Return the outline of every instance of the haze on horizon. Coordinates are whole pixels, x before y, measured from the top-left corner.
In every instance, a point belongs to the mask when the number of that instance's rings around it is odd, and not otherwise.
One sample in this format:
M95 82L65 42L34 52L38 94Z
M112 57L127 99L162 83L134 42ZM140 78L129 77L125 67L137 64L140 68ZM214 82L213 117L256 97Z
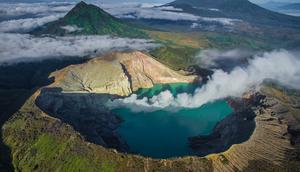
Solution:
M172 2L172 0L125 0L127 1L121 0L98 0L98 2L109 3L113 3L128 2L132 2L149 3L165 3ZM50 2L55 1L76 2L81 1L79 0L0 0L1 3L10 2L22 2L26 3L41 2ZM276 2L293 3L300 3L300 1L298 0L249 0L252 2L258 4L260 4L272 1L272 2ZM88 3L91 0L87 0Z

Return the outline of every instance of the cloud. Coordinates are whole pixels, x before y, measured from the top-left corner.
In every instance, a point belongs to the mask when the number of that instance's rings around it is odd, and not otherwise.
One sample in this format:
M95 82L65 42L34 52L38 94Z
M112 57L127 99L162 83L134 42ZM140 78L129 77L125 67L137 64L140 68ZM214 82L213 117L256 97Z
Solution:
M173 20L171 21L180 20L197 21L198 17L194 15L185 13L166 10L165 8L161 7L157 7L155 6L160 6L162 4L150 4L130 3L122 3L120 4L100 4L99 6L103 8L111 14L119 18L133 18L142 19L140 18L147 19L156 19ZM177 11L181 9L176 9Z
M240 22L241 20L236 19L224 18L220 18L204 17L191 14L183 12L183 10L179 8L175 8L171 6L160 6L163 4L152 4L130 3L121 3L119 4L98 4L99 6L103 8L111 14L119 18L126 18L149 19L156 19L167 20L176 21L180 20L181 21L206 22L210 22L219 23L223 25L232 25L236 22Z
M11 33L23 33L28 32L35 28L40 27L49 22L54 21L64 16L74 5L74 3L58 2L47 2L49 3L43 2L45 3L1 3L0 8L0 21L0 32Z
M232 26L236 23L241 22L243 21L238 19L224 18L219 18L203 17L199 17L197 21L192 23L191 26L192 29L203 28L205 28L205 24L203 27L203 24L211 23L216 24L220 24L224 26Z
M162 11L158 9L152 9L150 10L142 10L136 11L134 15L136 18L151 19L159 19L175 21L181 20L184 21L198 21L200 18L197 16L191 14L185 13L174 12L168 11Z
M168 11L182 12L183 10L179 8L176 8L172 6L160 6L156 8L158 9Z
M43 2L45 3L0 3L0 22L0 32L11 33L23 33L28 32L38 27L40 27L49 22L55 21L66 14L74 5L74 3L58 2L47 2L49 3Z
M45 3L1 3L0 6L0 19L17 19L26 17L27 18L38 17L36 16L42 17L55 14L58 13L67 13L74 5L74 3L70 2L47 2L49 3L43 2Z
M110 51L117 50L145 50L153 48L159 45L150 40L140 39L119 38L107 36L85 36L63 37L36 37L26 34L16 34L0 33L0 64L4 63L9 64L18 62L40 60L51 58L76 57L92 56Z
M220 18L204 17L199 17L200 22L201 21L208 22L214 22L219 23L223 25L234 25L234 23L239 22L240 22L242 21L238 19L224 18Z
M285 85L296 89L300 89L300 60L293 54L285 50L280 51L275 51L264 54L260 56L255 56L253 59L249 60L249 65L246 67L237 67L230 72L225 72L222 70L216 70L209 81L204 85L196 90L193 94L188 94L186 93L180 94L175 97L168 91L163 92L158 95L151 98L146 98L138 99L136 94L134 94L129 97L122 99L117 99L106 104L111 108L127 107L133 111L154 111L163 109L170 110L181 108L196 108L201 106L206 103L229 97L240 97L245 92L250 89L258 89L259 87L265 80L270 79Z
M221 11L218 9L214 8L210 8L207 10L214 11Z
M25 33L30 31L38 27L40 27L46 24L47 23L54 21L60 18L61 17L63 17L63 14L58 14L56 15L52 15L44 17L38 18L32 18L20 19L4 21L0 23L0 32L11 33Z
M69 33L70 33L83 30L83 29L75 25L68 25L60 27L65 30Z

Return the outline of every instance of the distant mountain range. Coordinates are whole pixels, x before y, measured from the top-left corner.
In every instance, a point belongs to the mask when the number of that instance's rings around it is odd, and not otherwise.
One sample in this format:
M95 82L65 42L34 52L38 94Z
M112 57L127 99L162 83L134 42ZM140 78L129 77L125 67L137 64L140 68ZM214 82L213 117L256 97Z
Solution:
M240 19L247 22L254 24L265 25L280 27L293 27L300 28L300 18L286 15L271 11L263 8L246 0L213 0L215 1L209 0L177 0L165 5L168 6L172 6L176 8L181 8L184 12L205 17L219 17Z
M300 10L300 3L293 3L291 4L290 4L279 7L280 9L289 10Z
M273 10L300 10L300 3L296 3L280 2L272 1L268 1L268 2L260 4L259 5L265 8Z
M271 1L267 1L267 2L259 4L258 5L262 7L267 9L274 10L278 9L280 7L287 5L291 4L290 3L284 2Z
M294 16L300 16L300 3L292 3L282 2L270 1L259 5L267 9L281 13Z
M82 2L78 3L75 7L62 18L56 21L48 23L44 26L33 31L32 33L38 35L48 34L53 35L63 36L68 35L105 35L107 34L115 36L126 37L146 37L146 34L142 31L114 17L100 8L94 5L88 4L82 1Z

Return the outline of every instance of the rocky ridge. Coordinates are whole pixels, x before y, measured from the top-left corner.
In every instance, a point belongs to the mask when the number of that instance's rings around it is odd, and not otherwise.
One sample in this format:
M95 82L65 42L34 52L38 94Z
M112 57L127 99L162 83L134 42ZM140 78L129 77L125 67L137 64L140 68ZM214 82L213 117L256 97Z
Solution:
M51 75L56 81L49 87L55 87L62 88L63 92L92 93L103 93L122 96L127 96L140 88L151 88L154 84L175 83L190 83L200 79L193 75L185 76L173 70L172 70L155 60L151 57L139 51L133 51L135 52L123 53L118 53L118 52L107 55L104 57L95 58L84 64L71 66L59 71L55 72Z
M216 126L213 133L209 136L202 136L191 138L191 145L194 150L200 154L204 151L212 151L209 153L224 151L223 153L207 155L207 158L211 160L215 171L289 171L293 171L299 169L299 142L296 143L292 140L299 140L299 128L294 130L296 131L291 133L290 128L297 128L299 125L299 120L295 119L300 116L299 109L291 105L292 102L284 102L281 98L283 97L290 98L293 96L288 96L272 87L267 86L262 89L260 93L245 97L242 105L240 101L236 102L236 112L219 123ZM239 141L236 136L246 136L250 138L239 138ZM282 95L276 97L273 92L275 92ZM252 124L253 118L255 123L255 128L253 128ZM248 134L244 127L249 128ZM231 145L235 140L238 144Z

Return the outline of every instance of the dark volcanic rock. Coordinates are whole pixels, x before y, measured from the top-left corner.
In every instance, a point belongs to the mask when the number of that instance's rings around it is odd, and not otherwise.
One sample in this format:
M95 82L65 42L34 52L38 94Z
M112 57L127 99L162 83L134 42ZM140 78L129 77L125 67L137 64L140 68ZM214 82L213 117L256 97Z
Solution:
M226 150L230 148L234 144L241 143L249 139L253 132L255 128L255 123L254 119L256 115L254 111L251 107L255 105L256 106L260 106L260 100L264 97L260 95L256 95L250 99L238 100L229 100L229 104L234 108L235 112L218 123L211 134L206 136L198 136L189 138L190 147L195 151L198 156L204 156L213 153L218 153Z
M51 88L43 88L40 95L36 100L36 104L43 110L53 117L60 119L63 122L72 125L76 131L80 132L84 136L87 141L110 148L114 148L120 151L127 151L128 147L126 143L122 140L115 130L118 126L121 121L122 120L110 112L103 104L110 98L114 96L110 95L100 94L78 93L65 93L61 92L61 89Z

